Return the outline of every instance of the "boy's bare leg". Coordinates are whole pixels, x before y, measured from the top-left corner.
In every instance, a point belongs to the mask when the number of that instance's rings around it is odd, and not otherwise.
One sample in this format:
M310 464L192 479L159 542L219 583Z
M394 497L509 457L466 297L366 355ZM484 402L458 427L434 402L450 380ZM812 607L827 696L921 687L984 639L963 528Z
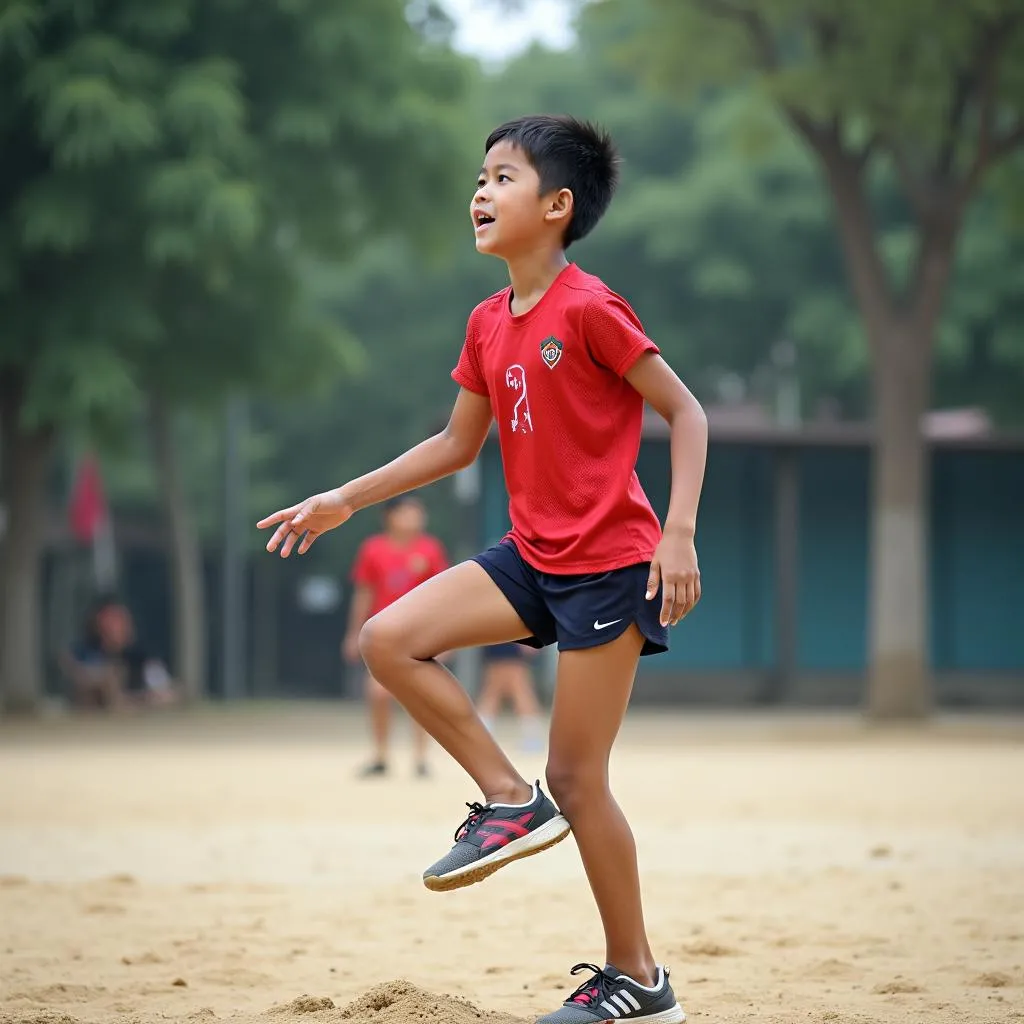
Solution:
M475 562L466 561L430 579L367 621L359 635L360 651L371 674L394 695L410 714L474 779L488 803L517 804L529 800L533 789L518 773L482 723L468 695L452 674L434 659L447 650L509 641L530 635L528 629L485 570Z
M610 752L628 704L643 639L635 624L626 633L604 646L560 653L552 716L547 776L549 792L571 825L605 931L607 962L643 985L655 984L655 961L647 940L643 916L635 842L629 825L609 789L608 766Z

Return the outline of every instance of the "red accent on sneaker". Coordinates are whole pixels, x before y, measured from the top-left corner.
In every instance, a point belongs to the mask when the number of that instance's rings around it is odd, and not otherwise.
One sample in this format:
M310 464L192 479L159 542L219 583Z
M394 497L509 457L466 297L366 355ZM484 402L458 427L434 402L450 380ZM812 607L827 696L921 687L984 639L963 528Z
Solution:
M479 829L479 833L486 836L480 850L485 850L502 847L508 844L513 839L527 835L529 831L528 826L533 817L533 812L522 815L514 821L498 819L490 819Z
M573 1001L584 1005L588 1005L599 997L599 991L596 987L586 990L586 991L575 996Z

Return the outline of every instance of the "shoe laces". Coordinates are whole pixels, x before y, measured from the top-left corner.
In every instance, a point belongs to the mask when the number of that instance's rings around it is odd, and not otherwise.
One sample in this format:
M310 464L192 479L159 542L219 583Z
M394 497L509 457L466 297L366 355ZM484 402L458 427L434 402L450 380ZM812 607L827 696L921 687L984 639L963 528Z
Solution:
M456 830L454 836L456 843L463 838L493 812L493 806L483 804L479 802L465 803L471 812Z
M617 984L617 978L607 973L603 968L591 963L582 963L575 965L570 972L573 976L583 971L590 971L593 975L575 990L565 1002L572 1003L586 1007L592 1006L610 998L613 989Z

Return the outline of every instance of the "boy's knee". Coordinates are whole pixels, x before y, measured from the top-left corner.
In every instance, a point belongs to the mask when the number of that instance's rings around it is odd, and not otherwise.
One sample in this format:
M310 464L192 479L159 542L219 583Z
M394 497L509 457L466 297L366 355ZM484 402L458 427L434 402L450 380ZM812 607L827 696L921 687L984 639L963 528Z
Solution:
M555 758L551 758L547 763L545 775L549 794L554 802L568 817L574 808L596 788L604 787L604 780L587 767Z
M380 612L365 622L360 631L358 639L359 650L368 671L376 679L380 679L379 670L388 664L388 660L400 654L401 642L401 633L391 621L391 617L384 612Z

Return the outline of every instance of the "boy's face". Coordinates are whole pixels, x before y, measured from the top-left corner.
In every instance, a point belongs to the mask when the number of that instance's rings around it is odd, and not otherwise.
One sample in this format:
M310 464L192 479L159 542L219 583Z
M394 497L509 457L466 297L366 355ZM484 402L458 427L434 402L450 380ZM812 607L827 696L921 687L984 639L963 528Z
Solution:
M572 209L572 195L567 188L541 196L539 176L522 150L502 140L494 145L486 155L471 205L471 215L475 233L476 247L479 252L507 259L532 248L543 238L547 230L564 231Z

